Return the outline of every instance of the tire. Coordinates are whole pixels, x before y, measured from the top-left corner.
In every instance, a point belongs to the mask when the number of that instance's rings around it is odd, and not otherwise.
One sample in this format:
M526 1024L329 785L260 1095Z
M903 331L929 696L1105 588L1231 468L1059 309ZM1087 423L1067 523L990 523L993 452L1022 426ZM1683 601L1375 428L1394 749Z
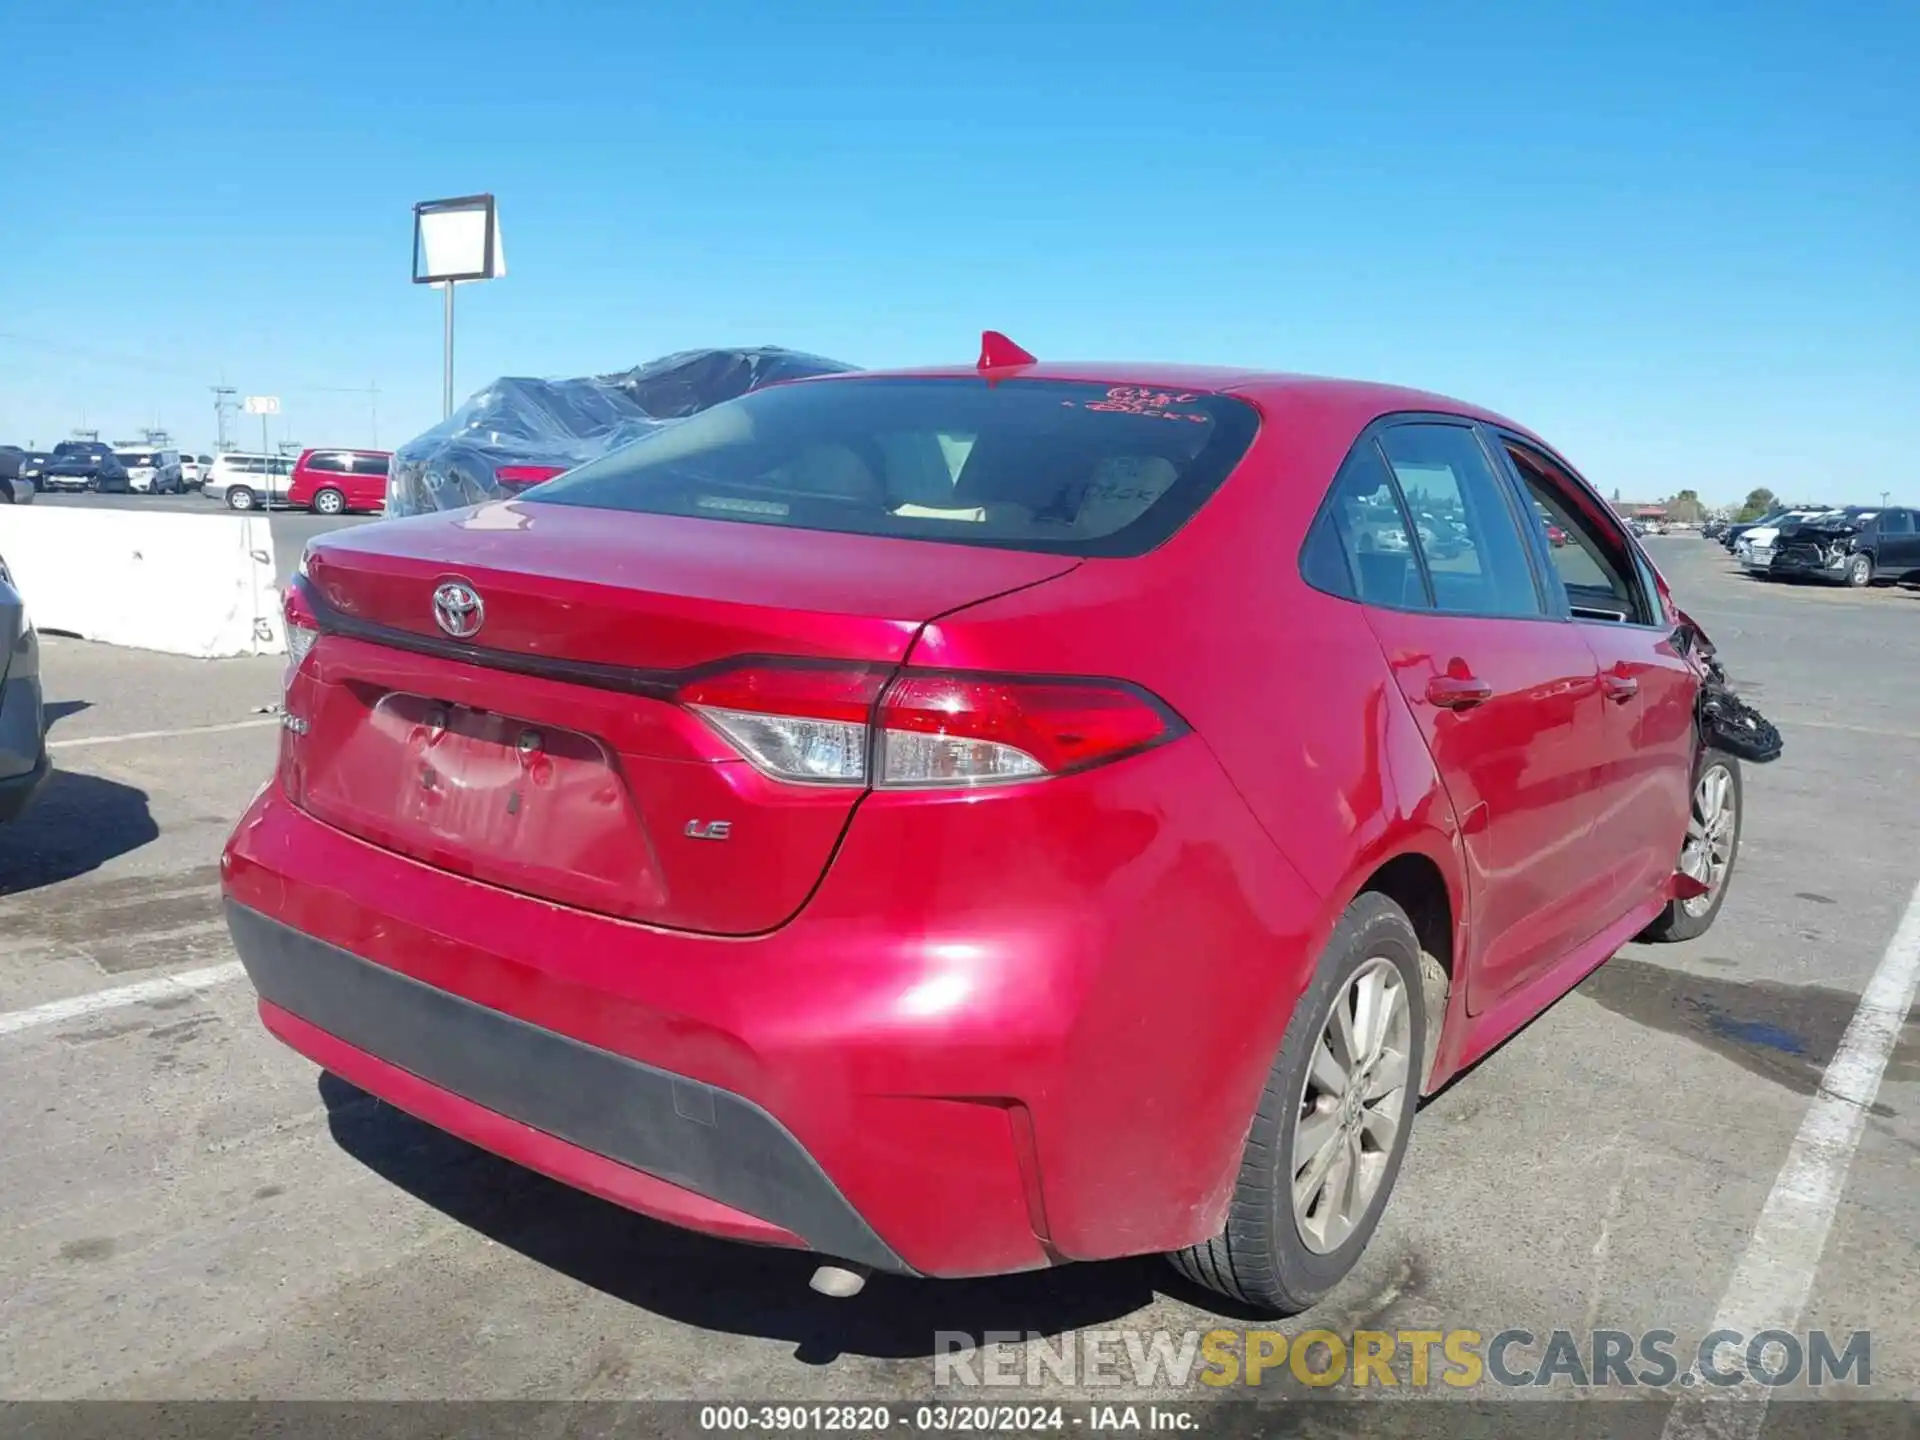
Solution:
M247 486L232 486L226 491L225 502L230 509L237 511L252 511L256 506L256 498L254 492Z
M336 516L345 513L346 507L344 494L337 489L329 487L322 489L315 494L311 503L312 512L319 515Z
M1711 928L1722 906L1737 865L1741 827L1744 813L1741 768L1738 759L1719 750L1704 750L1696 769L1690 806L1689 841L1701 817L1702 787L1716 768L1725 771L1732 811L1724 868L1710 893L1695 900L1672 900L1638 938L1649 943L1672 943L1695 939ZM1687 850L1683 843L1682 862Z
M1845 580L1850 588L1866 588L1872 584L1874 565L1872 556L1865 553L1859 553L1850 558Z
M1291 1315L1309 1307L1347 1275L1362 1254L1388 1202L1403 1159L1429 1054L1420 944L1405 911L1386 896L1369 892L1357 897L1331 935L1316 972L1289 1023L1250 1128L1223 1233L1168 1257L1186 1278L1248 1306L1273 1315ZM1342 1105L1323 1089L1310 1100L1309 1080L1321 1085L1311 1067L1339 1004L1353 1004L1353 983L1364 973L1397 987L1405 1024L1394 1021L1385 1054L1403 1050L1406 1063L1390 1141L1382 1148L1376 1124L1349 1130ZM1348 1133L1359 1133L1374 1187L1348 1228L1311 1236L1312 1227L1297 1217L1294 1199L1295 1147L1303 1120L1317 1116L1336 1147ZM1315 1196L1324 1207L1330 1198L1323 1190ZM1386 1107L1390 1093L1374 1103Z

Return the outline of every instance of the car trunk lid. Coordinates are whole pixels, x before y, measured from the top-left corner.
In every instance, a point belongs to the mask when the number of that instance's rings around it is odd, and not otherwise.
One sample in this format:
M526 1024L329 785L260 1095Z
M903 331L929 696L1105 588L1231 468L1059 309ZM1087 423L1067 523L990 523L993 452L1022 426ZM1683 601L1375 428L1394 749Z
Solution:
M1057 556L508 501L329 534L309 547L303 589L322 637L289 681L283 776L290 797L323 821L423 863L545 899L652 924L740 935L776 927L799 909L822 875L863 789L773 780L675 697L686 685L746 657L778 657L890 673L927 620L984 598L1046 581L1079 563Z

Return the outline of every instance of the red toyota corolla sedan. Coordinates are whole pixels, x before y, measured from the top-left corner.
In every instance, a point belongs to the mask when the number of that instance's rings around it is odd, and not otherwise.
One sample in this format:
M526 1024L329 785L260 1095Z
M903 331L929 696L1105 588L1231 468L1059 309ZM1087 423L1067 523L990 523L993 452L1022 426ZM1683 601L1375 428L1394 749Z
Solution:
M952 1278L1160 1251L1204 1284L1276 1312L1304 1308L1351 1268L1377 1224L1405 1152L1418 1098L1484 1055L1633 937L1700 933L1722 905L1739 838L1739 765L1699 738L1707 646L1607 505L1543 442L1508 421L1451 400L1374 385L1227 371L1041 364L992 335L977 368L812 379L755 391L507 501L320 536L286 597L290 663L279 771L236 827L223 860L230 926L272 1032L331 1072L472 1143L640 1212L711 1234L814 1251L843 1290L869 1269Z

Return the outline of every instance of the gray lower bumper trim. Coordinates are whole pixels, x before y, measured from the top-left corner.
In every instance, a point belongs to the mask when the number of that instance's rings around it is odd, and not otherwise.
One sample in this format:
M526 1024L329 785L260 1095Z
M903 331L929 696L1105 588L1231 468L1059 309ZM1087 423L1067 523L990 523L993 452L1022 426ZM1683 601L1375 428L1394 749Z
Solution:
M343 1041L455 1094L583 1148L787 1229L821 1253L900 1273L912 1273L854 1209L799 1141L772 1115L741 1095L648 1066L493 1010L358 957L228 900L226 917L238 952L261 997Z

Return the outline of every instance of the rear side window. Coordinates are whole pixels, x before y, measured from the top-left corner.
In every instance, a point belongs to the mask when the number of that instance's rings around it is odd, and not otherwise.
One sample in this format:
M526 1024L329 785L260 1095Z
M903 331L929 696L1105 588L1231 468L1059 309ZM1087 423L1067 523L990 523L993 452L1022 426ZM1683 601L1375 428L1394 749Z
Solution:
M1372 604L1404 609L1431 607L1400 501L1379 450L1370 438L1357 445L1342 467L1302 554L1302 577L1317 588Z
M307 468L312 471L332 473L346 473L349 469L349 457L336 452L318 452L307 459Z
M1165 540L1197 512L1245 454L1259 423L1250 405L1215 392L1032 380L854 378L776 385L699 413L524 493L527 500L788 527L1092 556L1137 556Z
M1485 616L1539 616L1545 612L1514 510L1474 431L1463 425L1411 422L1389 426L1380 433L1380 442L1402 493L1431 582L1435 607L1442 611Z

